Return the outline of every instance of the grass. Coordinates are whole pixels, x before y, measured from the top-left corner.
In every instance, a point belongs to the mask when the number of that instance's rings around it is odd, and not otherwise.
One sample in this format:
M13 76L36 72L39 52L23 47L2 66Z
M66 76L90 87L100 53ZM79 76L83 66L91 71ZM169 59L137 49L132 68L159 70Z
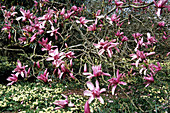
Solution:
M22 81L17 83L12 86L8 86L0 84L0 111L3 112L9 111L14 112L21 112L19 113L29 112L44 113L42 112L71 113L79 113L84 112L84 105L85 103L88 99L88 97L83 96L83 93L84 89L80 89L79 85L74 82L70 83L64 82L59 82L51 84L51 87L49 84L45 84L40 82L36 83L24 82ZM156 80L155 83L150 86L144 89L144 85L134 85L127 87L123 88L124 91L120 90L120 88L117 88L116 93L117 91L116 96L112 96L110 91L106 91L108 92L101 94L105 101L105 104L102 105L97 99L93 101L90 105L91 112L98 113L121 112L143 112L141 111L148 112L167 112L168 110L168 102L169 98L168 96L169 92L168 87L169 86L167 81L164 81L164 83L160 83L160 82ZM57 107L52 103L56 100L63 99L64 99L61 95L62 94L68 95L69 100L70 100L76 105L73 108L67 107L65 109L61 109L57 111L53 108ZM137 107L137 109L135 109L135 108L130 101L123 92L126 92L133 101L134 103Z

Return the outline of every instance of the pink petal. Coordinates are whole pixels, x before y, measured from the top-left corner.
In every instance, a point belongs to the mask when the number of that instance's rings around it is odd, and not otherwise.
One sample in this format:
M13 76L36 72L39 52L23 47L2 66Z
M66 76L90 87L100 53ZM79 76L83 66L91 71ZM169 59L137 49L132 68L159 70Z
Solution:
M99 90L100 90L99 83L97 79L96 81L96 89Z
M92 96L92 92L88 90L85 90L84 93L85 96Z
M103 105L104 103L104 101L102 97L100 96L96 98L102 103Z
M88 101L86 101L84 108L84 113L90 113L90 109Z
M83 75L88 75L92 76L92 74L87 72L84 72Z
M122 85L127 85L127 83L121 81L121 82L118 83Z
M112 95L114 95L116 87L118 86L116 85L112 87Z
M89 104L94 100L94 96L92 95L89 99L89 101L88 99Z
M90 90L94 90L95 89L93 84L89 81L87 82L87 86Z
M103 49L102 49L97 53L100 55L102 55L105 50Z
M103 87L100 91L100 93L105 92L107 90L104 88Z
M112 76L108 73L104 73L103 71L103 75L108 76Z

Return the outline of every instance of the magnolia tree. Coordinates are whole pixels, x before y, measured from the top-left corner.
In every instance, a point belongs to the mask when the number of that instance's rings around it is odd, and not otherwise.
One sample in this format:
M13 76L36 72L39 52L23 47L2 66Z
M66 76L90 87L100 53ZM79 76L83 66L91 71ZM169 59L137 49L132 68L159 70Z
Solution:
M168 5L168 0L149 1L137 0L104 0L99 3L100 7L93 7L93 3L88 3L92 1L86 1L83 5L79 6L74 5L70 7L69 4L61 3L55 1L45 0L38 1L34 1L34 6L30 9L12 6L11 8L7 8L1 4L0 8L4 18L2 32L5 34L2 39L8 43L0 49L14 51L17 58L18 56L17 65L11 75L13 75L6 79L11 82L6 85L11 85L20 80L26 80L31 77L34 77L45 83L50 84L56 81L66 79L77 81L82 85L83 84L89 88L83 92L85 96L90 96L85 105L84 113L89 113L90 111L89 105L96 97L102 104L106 103L100 94L104 91L111 91L112 96L116 93L116 89L122 89L122 85L128 86L131 76L142 77L144 82L144 87L147 87L153 83L157 72L161 71L162 69L161 63L159 58L163 59L169 55L168 48L168 14L170 10L170 5ZM53 103L57 105L56 110L68 106L72 107L77 106L68 101L68 96L63 95L67 100L58 100ZM99 85L103 83L109 88L100 88ZM135 108L139 108L131 101ZM96 87L92 84L95 80ZM58 7L59 3L63 7ZM124 92L129 99L131 98Z

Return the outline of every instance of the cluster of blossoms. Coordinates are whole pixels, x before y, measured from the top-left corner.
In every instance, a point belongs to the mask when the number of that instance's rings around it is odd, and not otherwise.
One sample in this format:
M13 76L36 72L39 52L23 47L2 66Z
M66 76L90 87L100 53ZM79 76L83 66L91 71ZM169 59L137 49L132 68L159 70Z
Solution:
M81 12L87 8L82 5L81 7L73 6L68 11L64 8L58 10L54 7L52 10L50 7L44 11L44 15L39 17L37 16L29 10L20 9L21 16L16 17L15 7L11 7L10 11L4 10L4 7L0 7L0 8L3 13L5 23L1 31L6 31L8 34L8 39L12 39L11 37L12 29L14 21L21 22L25 25L21 27L22 33L18 40L14 39L15 42L19 41L21 45L33 44L37 42L42 46L41 50L47 53L42 57L47 61L51 61L54 68L53 74L57 73L59 78L59 79L63 78L67 75L74 79L77 79L73 74L73 61L75 53L69 50L69 49L66 43L66 52L60 51L60 47L51 45L55 42L49 41L54 37L55 41L59 41L59 38L63 39L63 42L66 41L62 35L65 33L59 31L62 29L60 25L64 28L63 23L69 21L69 22L78 24L81 28L85 27L89 33L99 30L101 31L106 22L111 26L115 25L119 28L115 34L116 39L112 39L110 40L106 38L106 40L102 39L97 43L93 43L93 45L98 51L98 55L104 55L105 51L110 59L112 58L114 53L113 49L116 50L115 54L120 52L119 48L121 44L128 41L130 37L125 36L120 27L124 24L118 14L118 10L121 9L122 11L122 7L127 0L122 1L114 0L115 5L116 13L112 14L111 17L102 15L100 10L97 11L93 20L89 20L82 16L78 17ZM131 64L141 68L139 72L141 75L144 71L144 78L146 86L147 87L154 82L154 76L157 72L161 71L162 67L158 61L157 65L148 63L149 60L148 57L155 54L155 52L148 51L144 51L142 47L146 49L150 46L152 46L157 43L156 36L148 32L146 41L143 36L146 34L141 34L137 32L132 34L132 38L133 37L136 44L134 51L136 51L128 56L132 57L131 61L137 60L136 62ZM99 88L99 77L104 76L111 77L111 75L102 71L102 65L94 65L93 63L92 70L94 72L87 72L87 67L85 63L83 75L84 75L89 79L86 83L89 90L85 90L84 93L85 96L90 96L90 97L85 104L85 113L90 113L89 105L96 97L100 102L100 103L104 104L104 100L101 96L101 93L106 92L106 88ZM8 77L7 80L12 82L6 85L12 85L13 83L18 81L19 74L23 78L28 78L30 75L30 67L26 72L27 65L23 67L21 63L18 59L17 63L18 63L17 67L13 71L12 77ZM112 87L111 91L113 96L114 94L115 96L116 88L121 85L127 85L127 83L120 80L124 78L126 73L119 73L119 69L117 69L116 77L109 78L107 81L109 85L108 84L108 89ZM76 106L70 101L69 103L68 97L62 94L62 96L66 98L65 100L56 100L53 104L57 105L56 110L67 107L71 107ZM156 14L159 18L164 8L168 8L169 11L169 6L165 6L168 0L159 0L156 4L155 0L154 3L157 8ZM43 74L37 75L37 79L41 80L46 83L53 81L49 77L48 67L46 68ZM40 10L37 10L37 12L42 10L42 4L50 2L49 0L40 0L40 2L34 1L36 9L40 4ZM162 30L166 23L163 21L158 22L159 30ZM164 40L168 39L169 35L168 36L164 30L162 38ZM142 0L134 0L133 3L138 4L143 4ZM95 78L96 78L95 84L96 88L90 80ZM45 34L49 34L49 38L40 37ZM38 68L41 68L38 60L36 63ZM132 73L133 67L128 73L129 76ZM108 1L112 4L112 0ZM62 22L59 20L61 18ZM49 56L44 56L47 54Z
M112 48L114 48L118 51L116 52L119 52L119 50L116 46L120 44L118 43L113 43L116 42L116 39L112 40L108 42L109 41L104 41L102 38L101 41L97 44L94 43L94 45L95 47L100 49L98 53L100 55L101 55L105 52L103 51L107 51L109 57L111 58L113 54Z
M8 85L12 85L13 83L18 81L19 74L22 78L26 78L29 77L30 73L30 67L27 72L26 70L26 67L29 67L26 65L27 66L22 66L21 62L18 60L17 61L18 65L17 66L13 71L13 73L14 73L16 74L12 74L11 73L12 77L8 77L7 80L12 82L7 84Z

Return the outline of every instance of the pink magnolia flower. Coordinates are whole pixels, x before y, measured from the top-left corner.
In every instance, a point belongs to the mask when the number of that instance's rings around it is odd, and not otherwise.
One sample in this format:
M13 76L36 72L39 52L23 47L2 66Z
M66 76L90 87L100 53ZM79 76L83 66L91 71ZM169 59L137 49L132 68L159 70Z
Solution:
M89 105L95 98L95 97L103 104L104 104L104 100L103 99L100 95L101 93L106 91L105 87L104 89L103 87L100 91L99 83L97 79L96 82L96 89L94 86L89 80L87 83L87 87L91 90L85 90L84 93L85 96L90 96L89 100L88 101Z
M90 113L90 109L88 101L86 101L84 108L84 113Z
M18 65L17 66L12 72L18 72L15 74L18 78L18 76L20 73L23 78L24 78L24 75L26 71L25 68L28 66L26 65L27 66L22 66L21 62L18 60L17 61Z
M52 50L50 49L58 46L52 46L51 42L52 44L52 41L50 41L47 45L48 39L49 38L43 39L45 38L42 38L42 42L40 41L37 42L42 45L44 48L40 49L43 51L48 50L46 51Z
M73 6L70 8L74 11L77 11L78 10L77 6L73 5L75 6Z
M50 50L49 52L49 56L51 57L49 57L45 60L49 61L53 60L53 66L54 64L57 68L58 67L63 63L65 62L61 60L66 56L63 55L65 55L62 51L60 54L57 47L55 50Z
M103 75L108 76L112 76L110 74L102 72L101 68L101 64L97 66L92 66L93 74L89 73L90 72L85 72L82 74L86 75L90 75L86 78L90 78L91 80L91 78Z
M97 23L97 19L96 17L95 23L91 25L88 27L88 31L94 31L98 28L96 28Z
M56 106L61 106L59 107L55 107L56 111L57 110L64 108L68 106L69 107L71 107L76 106L72 103L71 102L70 100L70 104L68 98L66 95L62 94L61 95L67 99L63 100L57 100L52 104L58 105Z
M117 68L117 78L112 78L108 80L110 83L108 87L108 90L110 86L114 85L112 88L112 95L114 95L115 91L116 88L118 84L124 85L128 84L127 83L120 81L120 77L123 76L125 76L125 74L121 75L123 74L119 74L119 70Z
M40 35L45 31L42 29L45 29L44 25L45 27L44 23L45 25L45 23L39 21L38 18L34 18L34 22L31 22L33 21L29 19L30 24L31 24L33 32L34 30L38 30L37 34L41 34Z
M58 38L56 34L61 35L58 31L59 28L55 29L54 30L54 26L51 26L52 31L51 29L51 31L47 31L47 33L51 33L50 36L56 35L55 36L56 41Z
M138 41L136 40L137 45L135 49L134 50L136 51L140 48L138 47L146 46L146 45L143 41L143 36L141 39L139 36Z
M75 53L71 51L70 51L66 53L65 54L66 58L76 58L74 55Z
M5 10L4 11L4 16L7 21L9 17L10 18L12 15L13 17L18 13L16 12L12 12Z
M47 67L46 70L45 69L44 74L42 74L36 78L39 79L45 82L48 82L52 80L50 79L48 79L49 71L47 74Z
M117 33L114 34L120 38L122 36L123 36L124 33L122 31L121 33L119 29L117 32Z
M30 10L27 10L27 11L21 8L20 7L20 11L23 16L19 17L16 18L17 22L18 21L21 19L23 20L21 21L26 21L26 19L30 19L33 18L33 13L30 13Z
M163 21L159 22L158 23L159 28L160 27L164 27L165 26L165 22Z
M28 32L30 32L31 33L35 31L35 27L27 25L21 30Z
M69 19L70 17L74 12L73 10L72 12L68 10L66 14L65 14L62 16L66 19Z
M121 41L123 42L128 41L128 38L125 36L124 35Z
M65 8L62 8L61 13L60 11L60 15L64 15L65 13Z
M122 9L119 7L123 5L123 2L121 1L117 2L119 1L115 0L116 10L117 13L119 8Z
M166 55L168 57L170 53L169 51Z
M50 49L49 54L51 57L49 57L45 60L49 61L52 60L56 60L64 58L63 54L64 56L64 53L62 51L60 54L57 47L55 50L51 50Z
M103 51L107 51L109 57L111 58L113 54L112 48L114 47L119 53L119 50L116 46L120 43L113 43L117 40L116 39L109 41L111 42L105 41L102 39L101 40L98 44L93 43L95 44L93 44L95 47L100 49L98 53L100 55L101 55L105 52Z
M152 73L149 74L151 75L147 74L148 77L144 77L144 79L148 81L144 82L144 84L148 84L144 87L148 87L152 82L153 84L154 80Z
M20 42L21 45L23 43L26 44L26 39L28 38L24 37L19 38L18 39Z
M147 44L154 44L158 41L154 38L156 37L151 36L150 33L147 33L147 40L148 40Z
M88 31L95 31L96 29L96 24L92 24L94 25L90 25L88 28Z
M165 6L165 4L169 1L167 0L159 0L156 4L156 1L154 0L154 3L155 5L158 9L156 13L159 18L160 14L161 16L162 10Z
M59 68L58 67L58 71L59 79L61 79L62 75L64 79L67 73L68 74L69 74L71 78L75 79L75 77L73 75L73 69L70 71L68 68L68 66L66 66L63 64L61 64L61 72ZM70 67L73 65L71 63L73 62L70 62Z
M48 39L49 38L43 39L45 38L42 38L42 42L40 41L38 41L38 43L45 47L47 45Z
M159 62L157 62L157 66L155 65L153 65L153 68L155 68L154 72L157 72L162 70L162 68Z
M78 20L75 21L80 24L80 26L81 28L83 24L85 27L89 27L85 24L90 21L88 20L86 20L85 17L80 17L80 21Z
M130 60L139 59L137 60L135 65L137 66L135 67L138 67L139 61L146 60L146 57L151 55L155 54L155 52L145 53L142 51L137 50L136 54L130 54L130 58L131 57L133 58Z
M101 10L98 10L95 16L97 16L95 17L99 19L104 18L104 15L99 15L101 14Z
M107 16L106 19L108 19L110 24L113 24L113 22L118 23L120 18L118 18L120 17L115 14L114 13L111 17L111 18Z
M12 82L10 83L8 83L7 86L12 85L15 81L16 83L18 79L17 75L13 74L12 75L11 73L12 77L8 77L7 80Z
M36 63L38 68L40 68L40 65L38 60Z
M138 33L133 33L132 36L134 37L136 44L137 42L137 38L141 37L143 35L141 34L137 32Z

